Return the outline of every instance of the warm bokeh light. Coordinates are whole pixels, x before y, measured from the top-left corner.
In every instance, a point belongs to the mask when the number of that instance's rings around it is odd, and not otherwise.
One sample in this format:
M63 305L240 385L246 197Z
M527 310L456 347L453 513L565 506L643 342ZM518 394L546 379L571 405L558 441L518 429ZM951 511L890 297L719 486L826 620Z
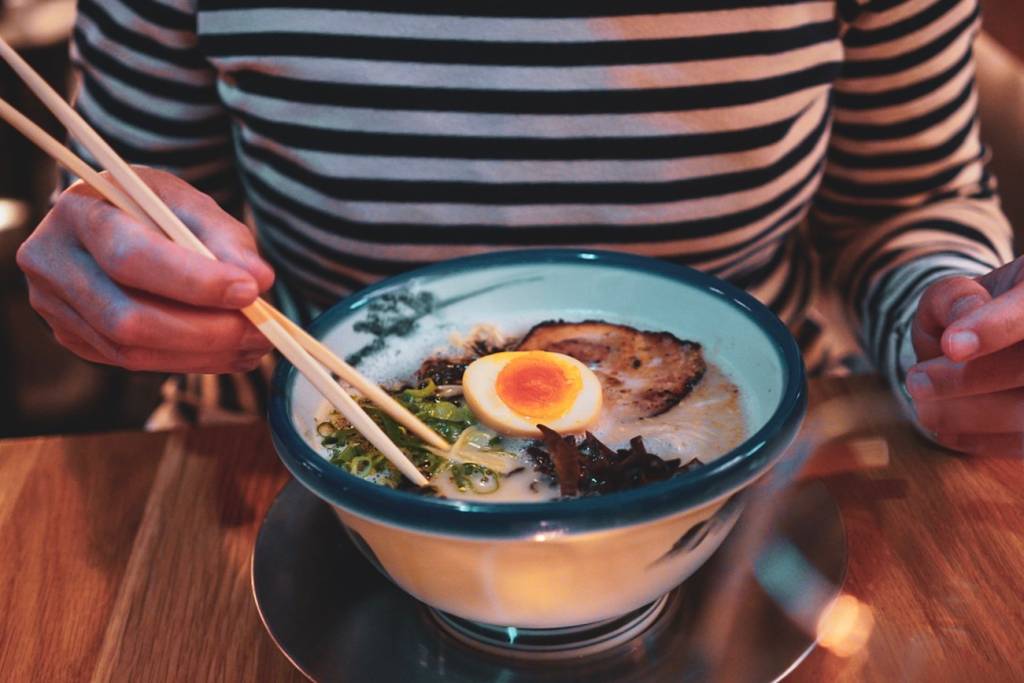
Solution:
M20 228L29 219L29 210L27 205L23 202L7 199L0 199L0 231L7 229Z
M820 645L839 657L850 657L863 649L869 640L874 624L872 610L866 605L851 595L843 594L836 598L822 614L817 625L817 639Z

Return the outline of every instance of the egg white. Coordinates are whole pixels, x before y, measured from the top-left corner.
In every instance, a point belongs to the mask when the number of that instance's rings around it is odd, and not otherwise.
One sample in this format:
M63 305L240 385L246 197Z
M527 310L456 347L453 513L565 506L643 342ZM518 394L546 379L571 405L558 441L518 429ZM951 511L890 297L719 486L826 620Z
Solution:
M580 433L596 422L600 414L603 401L602 389L599 379L586 365L567 355L548 352L502 352L481 357L468 366L463 376L463 392L470 409L487 426L503 434L511 436L541 437L536 425L540 423L562 434ZM520 414L508 406L499 396L496 388L498 375L507 364L523 353L537 354L542 353L557 357L558 362L572 366L580 370L581 388L569 409L557 419L541 420Z

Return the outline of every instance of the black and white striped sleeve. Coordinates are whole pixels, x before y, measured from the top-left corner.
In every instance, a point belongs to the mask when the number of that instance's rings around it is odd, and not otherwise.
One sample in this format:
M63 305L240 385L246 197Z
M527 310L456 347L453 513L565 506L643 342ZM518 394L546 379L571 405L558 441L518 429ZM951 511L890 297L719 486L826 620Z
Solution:
M852 0L838 5L846 25L844 69L834 91L833 129L823 182L813 207L812 222L817 245L861 335L861 341L881 371L900 389L907 369L915 362L908 331L919 297L930 284L951 275L985 273L1012 258L1012 232L1000 209L977 124L972 43L980 24L977 0Z
M195 0L80 0L72 44L72 57L76 74L75 107L128 162L166 169L214 197L227 211L238 212L241 196L233 161L230 119L217 94L216 73L197 48Z

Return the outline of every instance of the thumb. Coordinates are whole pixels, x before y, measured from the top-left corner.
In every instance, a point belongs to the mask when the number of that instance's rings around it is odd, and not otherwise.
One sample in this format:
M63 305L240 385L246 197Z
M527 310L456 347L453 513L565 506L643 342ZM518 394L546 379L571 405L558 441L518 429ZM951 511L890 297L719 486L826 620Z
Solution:
M927 289L921 299L912 326L912 342L919 362L943 356L941 341L943 333L948 326L968 315L991 300L991 295L987 289L975 279L964 276L955 276L937 282Z

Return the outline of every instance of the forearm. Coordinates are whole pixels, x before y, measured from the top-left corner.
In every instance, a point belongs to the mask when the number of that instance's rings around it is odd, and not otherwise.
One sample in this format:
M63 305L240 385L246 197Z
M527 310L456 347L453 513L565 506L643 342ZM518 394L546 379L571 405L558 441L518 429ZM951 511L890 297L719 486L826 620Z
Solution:
M899 387L911 359L908 327L922 293L936 281L956 275L980 275L1012 259L1012 233L999 208L994 179L988 173L977 127L972 44L977 28L977 3L971 0L950 3L931 0L908 0L899 4L862 0L847 4L849 25L844 38L847 62L835 89L834 122L828 162L812 217L817 244L825 256L827 273L843 298L852 323L874 364Z

